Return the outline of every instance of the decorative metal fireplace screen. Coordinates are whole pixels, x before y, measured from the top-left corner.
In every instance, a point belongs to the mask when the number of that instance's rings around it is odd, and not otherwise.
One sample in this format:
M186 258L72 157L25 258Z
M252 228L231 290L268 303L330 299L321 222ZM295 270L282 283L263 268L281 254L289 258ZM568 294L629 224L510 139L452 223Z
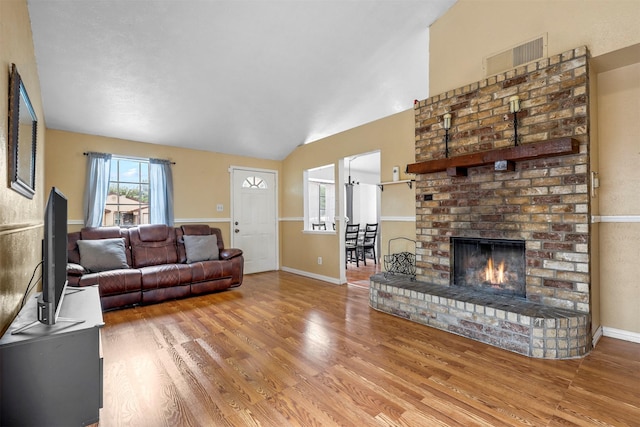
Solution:
M384 256L385 277L387 277L399 274L409 276L411 280L415 280L416 266L415 246L416 242L413 240L402 237L389 239L388 248L388 255Z
M481 239L465 238L452 238L451 242L453 250L453 266L452 285L472 288L496 294L508 295L522 297L526 297L525 266L525 241L513 240Z

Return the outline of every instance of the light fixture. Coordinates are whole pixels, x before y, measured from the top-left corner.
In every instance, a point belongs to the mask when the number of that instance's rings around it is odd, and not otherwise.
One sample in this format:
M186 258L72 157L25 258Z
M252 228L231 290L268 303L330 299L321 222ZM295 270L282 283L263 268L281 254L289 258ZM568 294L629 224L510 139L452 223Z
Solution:
M451 113L447 113L443 115L443 126L445 130L445 157L449 158L449 151L448 147L449 137L449 131L451 127Z
M519 141L518 130L518 125L517 114L520 110L520 98L516 95L509 97L509 107L510 111L513 115L514 136L513 137L514 145L517 146Z

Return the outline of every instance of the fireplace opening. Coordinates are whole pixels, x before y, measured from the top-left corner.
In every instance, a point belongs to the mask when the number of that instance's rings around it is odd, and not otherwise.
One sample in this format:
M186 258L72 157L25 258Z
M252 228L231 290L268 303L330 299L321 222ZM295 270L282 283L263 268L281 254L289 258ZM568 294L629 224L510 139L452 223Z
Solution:
M525 265L525 242L517 240L483 239L465 238L452 238L451 242L453 253L453 273L451 279L451 284L456 286L467 287L492 293L526 298Z

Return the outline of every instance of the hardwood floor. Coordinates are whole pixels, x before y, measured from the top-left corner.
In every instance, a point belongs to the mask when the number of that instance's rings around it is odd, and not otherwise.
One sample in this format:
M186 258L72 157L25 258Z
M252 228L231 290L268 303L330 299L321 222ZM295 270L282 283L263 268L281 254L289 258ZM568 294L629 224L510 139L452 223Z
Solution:
M583 359L548 361L532 359L372 310L368 305L368 289L350 285L338 286L282 272L248 275L240 288L215 294L105 313L103 335L104 371L104 403L99 426L335 426L568 426L640 426L640 345L604 337L592 353Z
M347 283L358 286L368 288L369 286L369 278L373 275L382 271L380 263L374 264L373 260L367 258L367 265L365 265L361 262L359 262L359 266L351 262L347 263L346 273Z

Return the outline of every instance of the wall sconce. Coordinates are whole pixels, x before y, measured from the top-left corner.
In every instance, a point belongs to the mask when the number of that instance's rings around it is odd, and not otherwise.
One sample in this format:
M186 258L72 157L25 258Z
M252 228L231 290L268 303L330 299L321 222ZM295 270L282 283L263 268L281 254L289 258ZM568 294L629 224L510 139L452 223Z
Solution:
M509 105L510 111L513 115L514 136L513 138L515 147L517 146L519 141L518 131L518 127L517 114L520 110L520 98L516 95L509 98Z
M445 157L448 158L449 154L448 146L449 138L449 131L451 127L451 113L447 113L443 115L443 126L445 130Z

